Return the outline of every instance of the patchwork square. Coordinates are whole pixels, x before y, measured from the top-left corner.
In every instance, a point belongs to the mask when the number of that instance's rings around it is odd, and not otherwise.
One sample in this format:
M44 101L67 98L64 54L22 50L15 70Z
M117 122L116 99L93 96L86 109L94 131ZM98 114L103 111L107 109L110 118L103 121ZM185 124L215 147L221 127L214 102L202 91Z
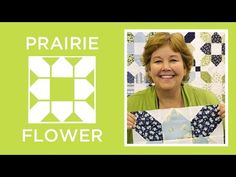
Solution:
M214 55L221 55L222 53L222 44L220 43L212 43L211 46L211 54Z
M96 123L96 105L95 101L96 95L96 87L95 83L96 75L95 76L96 61L94 56L54 56L29 56L28 61L29 76L28 89L28 123L45 123L43 124L52 123Z
M136 126L133 131L133 135L134 143L140 144L149 144L149 142L153 142L159 144L183 144L223 144L225 139L224 135L224 131L221 119L218 114L218 105L207 105L205 106L198 106L182 108L162 109L156 110L142 111L132 112L136 118Z

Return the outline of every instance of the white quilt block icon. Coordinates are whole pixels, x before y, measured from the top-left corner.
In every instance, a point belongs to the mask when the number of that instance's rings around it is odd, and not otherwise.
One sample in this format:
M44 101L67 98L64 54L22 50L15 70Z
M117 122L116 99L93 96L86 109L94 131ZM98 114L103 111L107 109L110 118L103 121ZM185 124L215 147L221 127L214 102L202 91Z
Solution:
M28 123L96 123L96 60L95 56L29 56L28 61L28 72L29 77L28 86Z

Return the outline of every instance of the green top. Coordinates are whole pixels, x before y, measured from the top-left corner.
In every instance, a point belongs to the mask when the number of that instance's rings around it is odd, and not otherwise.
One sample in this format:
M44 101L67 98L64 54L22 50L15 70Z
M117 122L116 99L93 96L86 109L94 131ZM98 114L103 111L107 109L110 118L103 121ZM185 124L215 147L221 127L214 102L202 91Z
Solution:
M219 104L219 100L217 98L212 92L186 84L184 84L182 88L182 94L184 101L184 105L185 107L192 106L199 106L203 105L204 106L206 105ZM158 109L157 98L155 88L154 86L153 86L138 92L128 97L128 112L139 111L151 110ZM128 129L128 143L132 143L133 141L132 135L132 131Z

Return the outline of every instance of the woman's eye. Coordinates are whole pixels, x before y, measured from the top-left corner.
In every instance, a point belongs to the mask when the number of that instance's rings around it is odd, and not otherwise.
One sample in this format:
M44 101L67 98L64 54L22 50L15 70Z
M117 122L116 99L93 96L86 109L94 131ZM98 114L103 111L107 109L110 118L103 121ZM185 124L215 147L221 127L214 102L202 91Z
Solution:
M153 62L157 63L161 63L163 61L159 60L157 60Z
M177 62L177 60L176 59L172 59L169 61L173 62Z

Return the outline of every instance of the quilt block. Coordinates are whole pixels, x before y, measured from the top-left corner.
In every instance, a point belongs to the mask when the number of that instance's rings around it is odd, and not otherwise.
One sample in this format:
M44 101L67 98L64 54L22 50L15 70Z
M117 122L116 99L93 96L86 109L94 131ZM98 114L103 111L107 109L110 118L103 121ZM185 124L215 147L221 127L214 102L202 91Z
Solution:
M208 105L204 106L198 106L182 108L161 109L157 110L143 111L132 112L136 118L136 126L133 132L134 144L149 144L153 143L164 144L173 144L171 143L180 144L224 144L224 130L222 120L218 114L218 105Z

